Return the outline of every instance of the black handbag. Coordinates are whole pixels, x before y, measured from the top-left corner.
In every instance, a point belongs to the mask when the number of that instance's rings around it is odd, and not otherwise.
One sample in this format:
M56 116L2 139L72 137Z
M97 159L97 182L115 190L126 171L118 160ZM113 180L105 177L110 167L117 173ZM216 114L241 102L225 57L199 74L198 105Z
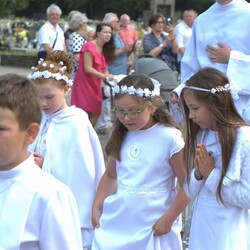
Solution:
M37 54L37 61L41 60L39 59L41 58L45 60L47 56L47 54L45 50L43 51L39 51Z

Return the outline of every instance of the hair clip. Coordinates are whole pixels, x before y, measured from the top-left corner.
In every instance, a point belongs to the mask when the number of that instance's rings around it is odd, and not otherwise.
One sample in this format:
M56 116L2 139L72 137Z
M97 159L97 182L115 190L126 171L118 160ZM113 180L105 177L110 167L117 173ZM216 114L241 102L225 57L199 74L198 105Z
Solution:
M227 84L226 84L223 86L220 85L216 87L211 89L207 89L198 87L185 85L185 88L195 90L206 92L209 92L213 94L214 95L218 92L229 92L231 90L230 85L228 82Z
M38 64L42 64L44 61L43 57L42 59L41 57L38 62Z
M52 69L55 67L54 64L50 64L49 67Z
M32 65L31 70L36 71L37 69L37 68L33 66Z
M67 67L68 66L64 66L58 70L61 72L62 72L66 71Z

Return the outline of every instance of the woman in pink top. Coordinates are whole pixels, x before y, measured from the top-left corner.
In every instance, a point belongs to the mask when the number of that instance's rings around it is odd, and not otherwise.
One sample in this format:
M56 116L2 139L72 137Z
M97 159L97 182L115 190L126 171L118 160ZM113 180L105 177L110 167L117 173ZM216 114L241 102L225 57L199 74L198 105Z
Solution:
M94 127L96 123L101 112L102 106L102 94L101 81L107 77L109 80L113 80L113 75L109 74L107 66L109 62L114 59L114 51L115 51L113 35L111 26L105 23L101 23L97 25L95 39L84 44L80 52L79 65L75 75L73 89L72 88L71 104L77 107L81 108L88 113L90 121Z

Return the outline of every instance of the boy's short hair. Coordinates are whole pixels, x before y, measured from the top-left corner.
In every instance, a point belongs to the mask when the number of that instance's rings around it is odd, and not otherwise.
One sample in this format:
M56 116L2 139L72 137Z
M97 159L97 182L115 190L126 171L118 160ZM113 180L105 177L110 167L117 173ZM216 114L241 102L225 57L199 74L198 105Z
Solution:
M38 97L34 86L32 82L28 78L14 74L6 74L1 76L0 77L0 108L6 108L10 110L15 113L17 121L18 121L20 129L26 129L31 123L35 122L40 124L41 120L41 115L42 117L41 110L40 101Z

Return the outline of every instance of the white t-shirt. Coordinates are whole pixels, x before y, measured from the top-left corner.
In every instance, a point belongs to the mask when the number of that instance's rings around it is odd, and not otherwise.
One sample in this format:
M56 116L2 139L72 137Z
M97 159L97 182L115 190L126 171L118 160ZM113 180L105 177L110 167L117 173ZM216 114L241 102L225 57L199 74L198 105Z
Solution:
M43 44L50 44L51 48L52 47L57 35L57 39L54 47L53 50L64 50L65 41L63 29L58 25L57 24L56 29L48 20L39 30L39 35L38 39L39 47L39 51L44 51Z

